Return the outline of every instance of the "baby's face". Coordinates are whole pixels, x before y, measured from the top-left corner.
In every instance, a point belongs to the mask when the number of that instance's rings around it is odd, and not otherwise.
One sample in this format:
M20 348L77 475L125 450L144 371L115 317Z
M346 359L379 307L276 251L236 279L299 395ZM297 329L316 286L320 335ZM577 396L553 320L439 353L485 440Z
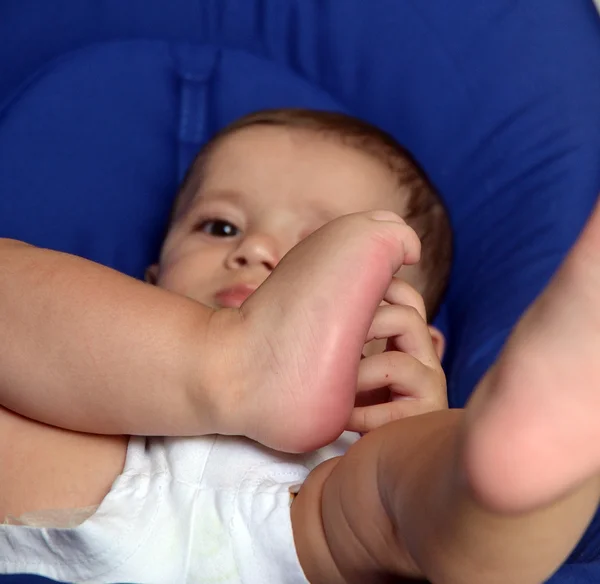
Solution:
M343 215L373 209L389 209L401 215L405 212L393 174L384 164L334 139L303 130L254 126L239 131L222 140L210 156L206 164L201 185L187 211L174 222L163 245L157 277L157 285L214 307L238 307L264 281L286 253L301 240L330 220Z

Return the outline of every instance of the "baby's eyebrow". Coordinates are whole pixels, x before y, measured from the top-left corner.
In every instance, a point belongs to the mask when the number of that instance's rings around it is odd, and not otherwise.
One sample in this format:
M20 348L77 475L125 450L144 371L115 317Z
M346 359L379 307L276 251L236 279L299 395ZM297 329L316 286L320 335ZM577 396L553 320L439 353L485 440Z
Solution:
M217 190L210 190L203 192L197 194L196 202L194 203L193 208L195 208L203 203L217 201L224 201L236 205L241 205L248 197L239 191L231 189L219 189Z

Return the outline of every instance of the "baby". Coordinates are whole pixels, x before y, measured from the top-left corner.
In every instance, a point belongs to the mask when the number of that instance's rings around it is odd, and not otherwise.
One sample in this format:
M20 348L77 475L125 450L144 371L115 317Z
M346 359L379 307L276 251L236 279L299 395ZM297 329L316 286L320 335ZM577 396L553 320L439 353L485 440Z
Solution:
M11 242L0 245L3 338L0 357L0 457L0 513L3 517L37 509L100 506L83 524L67 529L5 526L0 529L0 571L35 572L63 580L161 582L377 582L396 575L442 582L540 582L557 568L576 543L599 502L598 467L589 447L574 461L551 461L547 439L558 436L579 447L596 425L589 414L556 429L554 422L562 388L572 365L582 365L578 400L583 413L593 400L600 374L573 349L561 350L558 331L576 327L584 346L598 346L600 331L588 317L598 295L581 274L600 273L596 250L600 232L598 212L553 283L520 324L496 366L482 381L467 411L445 409L441 334L427 325L425 305L433 314L448 276L450 237L444 210L424 176L389 136L346 116L313 112L265 112L242 120L214 139L195 162L178 198L159 262L147 272L153 288L79 259ZM368 433L358 441L348 436L309 455L285 455L242 438L212 435L198 438L123 438L117 434L162 435L230 434L248 436L278 450L304 452L335 440L344 427ZM527 395L543 396L546 407L533 414ZM108 437L62 430L45 424L117 436ZM421 263L413 267L420 254L416 231L424 242ZM372 339L384 340L385 351L367 344ZM515 439L506 447L508 422ZM512 455L518 461L506 476ZM573 300L576 311L561 308ZM300 490L291 504L289 491Z
M216 136L199 154L179 192L158 264L147 269L152 288L74 257L8 242L4 266L11 270L14 297L5 304L12 340L1 364L4 444L14 444L3 457L2 517L26 514L21 521L55 527L99 509L84 524L69 531L69 544L52 544L63 559L41 551L48 533L64 539L66 531L5 527L1 534L28 554L6 558L5 570L33 571L64 580L203 581L215 577L246 581L284 581L290 568L301 576L290 521L290 494L320 462L343 453L358 435L346 434L334 444L301 457L286 457L244 440L212 436L192 439L111 438L65 432L33 420L68 429L102 434L171 435L227 434L248 436L280 451L307 452L336 440L344 429L366 432L390 420L446 407L445 379L440 364L443 336L426 322L439 304L450 270L451 231L441 200L405 150L382 131L345 115L284 109L246 116ZM419 260L420 239L396 214L406 217L424 242L420 265L401 268L402 279L391 279L400 266ZM229 493L237 490L252 500L250 516ZM241 521L247 533L230 534L230 521ZM77 508L75 512L26 513L48 509ZM273 507L255 519L257 503ZM204 550L223 540L208 558ZM171 540L174 533L179 543L175 554ZM148 543L132 554L142 539ZM19 369L26 361L37 366ZM30 460L26 470L18 462Z

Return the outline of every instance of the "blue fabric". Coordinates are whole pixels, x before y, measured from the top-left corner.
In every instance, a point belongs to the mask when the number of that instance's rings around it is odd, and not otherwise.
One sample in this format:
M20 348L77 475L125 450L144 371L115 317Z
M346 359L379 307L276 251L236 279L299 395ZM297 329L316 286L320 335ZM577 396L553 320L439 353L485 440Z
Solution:
M0 577L0 581L4 584L47 584L55 581L49 579L37 576L29 575L5 575Z
M251 110L274 106L304 106L348 111L384 127L411 149L447 201L456 235L455 261L450 289L438 322L450 337L446 364L451 404L463 406L478 379L493 361L518 316L544 286L580 230L600 188L600 21L590 0L416 0L365 2L361 0L170 0L4 0L0 5L0 235L82 255L137 276L155 259L173 194L186 166L202 143L223 124ZM600 535L596 521L566 567L551 581L558 584L600 581Z

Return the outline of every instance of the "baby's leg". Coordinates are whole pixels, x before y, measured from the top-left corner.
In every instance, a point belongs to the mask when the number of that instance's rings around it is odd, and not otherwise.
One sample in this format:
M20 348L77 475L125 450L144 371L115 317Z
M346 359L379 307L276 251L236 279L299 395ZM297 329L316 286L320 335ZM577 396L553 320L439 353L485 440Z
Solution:
M27 512L50 509L65 509L95 505L100 503L123 468L127 439L121 436L102 436L71 432L29 420L0 407L0 523L9 515L18 516Z
M243 356L224 369L234 384L243 379L243 391L230 392L238 397L231 409L237 413L232 432L245 435L277 449L289 451L308 451L332 441L343 431L354 405L358 367L364 342L375 312L395 273L403 263L415 263L419 258L420 246L417 236L401 219L391 212L380 211L345 216L333 221L304 240L287 255L268 279L242 306L243 327L230 327L236 334L227 345L240 347L234 354Z
M504 511L523 511L537 507L566 493L579 484L600 472L600 208L598 205L584 231L550 284L518 324L496 364L480 383L468 407L470 423L466 438L466 462L471 481L480 497L490 505Z
M537 584L547 579L567 557L579 540L594 512L600 491L597 481L588 481L578 489L541 509L519 514L500 513L480 503L464 479L460 457L466 410L454 409L414 416L390 423L367 434L350 448L344 456L324 463L309 475L292 506L292 523L297 553L307 578L314 583L335 583L390 582L392 574L415 578L425 577L432 582L460 584Z

